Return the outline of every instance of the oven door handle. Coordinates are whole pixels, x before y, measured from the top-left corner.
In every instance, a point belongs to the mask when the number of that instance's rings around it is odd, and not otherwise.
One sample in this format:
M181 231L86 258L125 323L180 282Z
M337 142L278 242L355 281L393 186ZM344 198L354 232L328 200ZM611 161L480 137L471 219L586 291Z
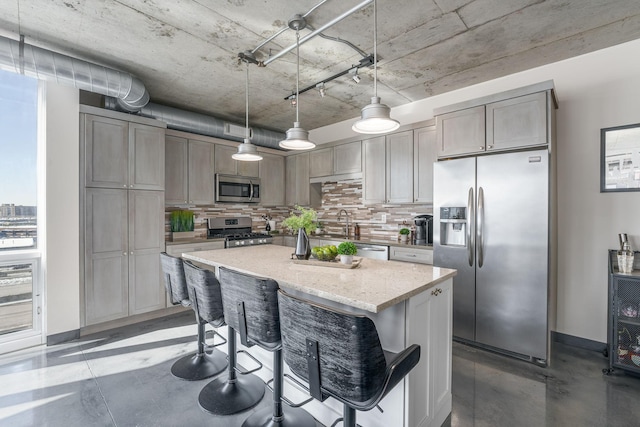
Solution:
M252 200L254 196L254 185L252 181L250 180L249 179L250 189L250 194L249 201L253 201Z

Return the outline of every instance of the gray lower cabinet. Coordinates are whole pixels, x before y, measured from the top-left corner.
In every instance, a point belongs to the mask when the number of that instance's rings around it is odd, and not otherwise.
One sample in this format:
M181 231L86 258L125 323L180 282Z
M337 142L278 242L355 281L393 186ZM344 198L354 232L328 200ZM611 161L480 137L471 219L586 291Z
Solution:
M163 250L164 202L163 192L157 191L89 188L85 190L84 239L84 271L85 325L95 324L163 308L166 304L158 254Z
M166 178L165 191L165 204L214 204L214 144L208 142L167 135L166 140L166 149L165 174Z
M263 159L259 163L259 174L261 181L261 205L266 206L281 206L285 204L285 160L283 156L271 154L262 153Z
M433 250L424 248L416 248L408 246L404 247L392 246L390 248L389 259L399 261L427 264L432 265L433 263Z
M112 188L122 188L156 190L164 190L165 142L164 128L89 114L81 114L81 120L83 145L85 186L89 187Z

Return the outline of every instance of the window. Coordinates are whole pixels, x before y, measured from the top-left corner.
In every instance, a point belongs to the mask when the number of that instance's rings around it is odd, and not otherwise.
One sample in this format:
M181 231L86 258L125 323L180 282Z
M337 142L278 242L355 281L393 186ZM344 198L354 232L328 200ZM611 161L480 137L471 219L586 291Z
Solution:
M0 349L10 349L12 343L21 342L20 346L26 346L28 341L34 339L42 341L42 276L40 272L40 251L38 239L38 184L39 180L38 159L39 144L38 135L39 83L36 79L0 70L0 294L0 344L10 344Z

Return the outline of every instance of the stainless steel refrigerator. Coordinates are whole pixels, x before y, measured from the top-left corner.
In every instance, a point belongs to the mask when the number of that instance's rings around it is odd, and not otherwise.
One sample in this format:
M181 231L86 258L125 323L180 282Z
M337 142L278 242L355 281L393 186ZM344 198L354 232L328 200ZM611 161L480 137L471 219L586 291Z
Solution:
M454 337L459 340L498 351L546 365L549 333L548 317L550 257L550 187L549 152L544 149L439 161L434 164L434 266L456 268L459 274L453 279L454 305Z

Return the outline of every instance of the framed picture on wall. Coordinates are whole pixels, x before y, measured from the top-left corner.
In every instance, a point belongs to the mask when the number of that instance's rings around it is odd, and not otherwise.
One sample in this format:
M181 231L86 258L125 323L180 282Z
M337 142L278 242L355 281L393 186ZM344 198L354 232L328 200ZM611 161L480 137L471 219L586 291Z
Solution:
M601 179L600 192L613 192L640 191L640 124L635 124L606 128L601 129Z

